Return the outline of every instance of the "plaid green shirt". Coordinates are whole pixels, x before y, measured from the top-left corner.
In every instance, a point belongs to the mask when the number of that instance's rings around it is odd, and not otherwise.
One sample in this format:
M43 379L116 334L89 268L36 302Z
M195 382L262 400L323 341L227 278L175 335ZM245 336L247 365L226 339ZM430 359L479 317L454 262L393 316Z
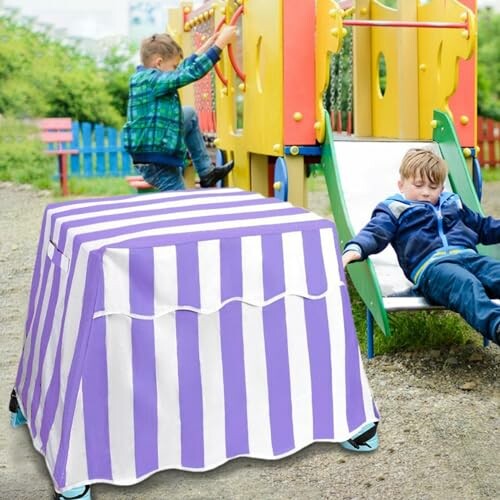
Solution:
M220 54L220 49L214 46L202 55L192 55L181 62L178 68L172 71L163 72L157 69L140 66L130 79L127 115L127 121L123 128L124 145L125 149L132 157L134 163L156 163L172 166L182 166L184 162L186 151L182 133L183 116L178 89L202 78L214 65L218 61Z

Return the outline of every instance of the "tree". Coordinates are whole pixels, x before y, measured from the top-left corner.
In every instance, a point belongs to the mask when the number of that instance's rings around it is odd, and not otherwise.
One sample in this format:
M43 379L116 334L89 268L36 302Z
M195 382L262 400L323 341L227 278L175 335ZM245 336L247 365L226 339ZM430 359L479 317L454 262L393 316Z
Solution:
M111 75L97 66L96 62L73 45L54 39L44 31L37 31L32 20L20 19L14 15L0 18L0 99L0 114L17 118L30 118L44 116L69 116L76 120L108 124L119 128L123 124L125 111L122 105L118 105L113 91L117 91L115 84L111 85L107 79ZM122 70L123 79L129 74ZM115 80L120 77L116 73L112 76Z
M479 11L478 38L478 114L500 120L500 59L499 55L500 39L500 14L491 8L486 8Z
M108 87L108 91L111 95L113 105L124 117L126 114L128 95L128 90L129 76L134 72L134 67L131 62L132 56L138 49L133 43L128 44L114 45L106 52L103 59L102 68L103 75Z

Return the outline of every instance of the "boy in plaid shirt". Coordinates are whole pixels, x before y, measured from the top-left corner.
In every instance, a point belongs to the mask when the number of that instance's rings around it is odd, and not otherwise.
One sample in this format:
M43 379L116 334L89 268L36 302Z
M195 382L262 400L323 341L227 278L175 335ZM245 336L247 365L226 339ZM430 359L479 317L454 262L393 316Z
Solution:
M236 30L235 26L225 26L219 33L210 38L191 56L183 60L181 47L167 34L159 34L146 38L141 45L141 60L142 64L130 78L127 121L124 127L124 147L131 156L136 168L146 181L161 191L185 189L182 173L186 154L186 145L199 176L201 187L211 187L228 174L234 166L232 161L218 168L212 166L200 131L196 114L193 108L181 106L178 89L202 78L217 62L224 47L236 39Z

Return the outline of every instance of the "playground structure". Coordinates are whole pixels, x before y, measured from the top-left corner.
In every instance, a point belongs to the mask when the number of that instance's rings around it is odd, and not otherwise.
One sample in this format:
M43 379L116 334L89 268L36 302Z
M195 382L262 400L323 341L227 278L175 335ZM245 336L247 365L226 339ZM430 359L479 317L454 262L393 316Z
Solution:
M398 11L373 1L341 2L306 0L228 2L193 9L187 4L172 12L170 30L188 54L224 23L239 23L242 43L229 49L213 74L183 92L184 103L197 106L203 131L214 139L220 155L234 159L237 166L229 182L243 189L199 190L53 204L46 208L32 283L25 343L10 407L14 426L28 423L35 448L43 454L58 493L80 488L87 499L91 483L133 484L162 469L208 470L238 456L279 459L318 440L342 443L379 418L364 372L340 264L337 231L342 244L352 233L350 215L357 215L343 203L346 189L358 184L376 193L362 169L376 177L388 178L387 164L399 148L430 143L450 164L450 183L469 207L482 211L464 159L473 156L475 140L474 6L449 0L401 1ZM352 39L353 90L346 110L339 109L338 86L329 115L325 110L325 93L338 84L332 80L331 54L341 52L348 25L357 27ZM324 171L336 224L307 210L260 196L255 191L305 205L305 178L314 165ZM353 265L352 278L373 317L387 335L389 330L384 303L370 261ZM345 183L340 170L355 161L360 173ZM334 134L330 117L339 125Z
M468 206L481 213L481 175L477 159L476 74L476 0L439 0L386 2L374 0L340 1L324 0L286 1L270 3L263 0L229 0L217 3L206 2L194 12L190 4L184 4L169 28L188 52L225 23L238 24L241 42L224 54L208 93L207 79L203 91L195 89L195 107L202 98L201 117L205 116L211 99L209 122L221 155L234 158L236 166L230 181L233 185L307 206L306 179L310 171L319 170L325 175L332 210L342 247L359 229L358 213L363 213L366 222L375 203L360 209L369 197L358 198L355 204L345 203L345 199L357 195L362 178L380 199L395 189L396 174L405 147L429 147L440 153L450 166L450 187L459 194ZM379 269L370 260L348 267L353 283L367 307L368 356L373 356L373 326L374 320L386 336L391 334L387 313L393 310L430 308L422 298L400 300L384 295L379 277ZM384 192L376 191L377 176L393 177L394 188L384 185ZM405 287L397 293L407 293L412 283L398 278L391 285ZM341 171L355 167L358 174L343 181ZM499 257L498 246L479 249L484 253ZM398 268L394 254L387 267Z
M465 157L474 157L476 143L476 31L476 0L399 1L397 9L387 7L382 1L364 0L335 2L330 0L294 0L271 2L264 0L229 0L204 3L196 9L188 2L170 11L168 28L188 54L225 23L238 24L241 40L226 52L214 73L183 92L183 100L198 108L202 127L206 133L216 135L215 144L224 155L235 160L236 167L230 181L233 185L286 199L297 205L306 206L305 180L311 165L317 164L325 137L325 104L334 120L343 113L345 126L334 126L335 132L359 138L387 138L395 140L431 140L436 123L432 120L434 110L443 111L451 117ZM347 110L335 109L335 103L328 104L325 94L340 89L340 79L346 79L346 71L335 74L331 56L346 50L350 52L348 66L352 66L352 88L348 88Z

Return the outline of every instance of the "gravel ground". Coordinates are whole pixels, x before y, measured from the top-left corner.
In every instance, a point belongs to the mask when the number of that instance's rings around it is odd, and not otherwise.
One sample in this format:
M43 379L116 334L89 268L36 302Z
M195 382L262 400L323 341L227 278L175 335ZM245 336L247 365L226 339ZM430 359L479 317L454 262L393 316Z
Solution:
M493 345L488 350L474 344L450 349L376 357L365 364L370 384L382 416L379 431L381 446L374 454L351 454L335 444L323 443L315 444L287 458L275 462L246 459L235 460L210 472L198 474L171 470L159 473L137 485L128 487L96 485L91 489L94 500L163 498L180 499L439 499L500 499L499 455L500 429L500 349ZM14 430L9 427L8 401L21 351L25 316L37 241L44 207L51 200L50 196L24 187L0 184L0 289L1 313L0 330L1 370L0 394L5 404L0 426L0 499L49 499L52 493L52 485L42 457L34 449L26 426ZM500 183L489 183L484 186L486 212L500 216ZM309 204L315 211L324 211L326 197L316 193Z

